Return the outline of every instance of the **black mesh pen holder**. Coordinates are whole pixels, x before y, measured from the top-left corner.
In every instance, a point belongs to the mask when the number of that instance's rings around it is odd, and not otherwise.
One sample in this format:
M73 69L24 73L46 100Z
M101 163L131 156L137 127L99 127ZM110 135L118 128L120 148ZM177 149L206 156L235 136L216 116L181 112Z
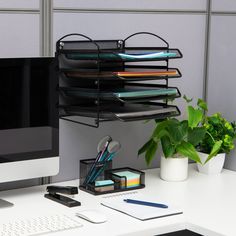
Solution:
M93 159L88 159L80 160L80 184L79 188L82 190L95 195L102 194L106 193L113 190L114 189L114 185L113 184L107 185L101 185L97 186L95 185L96 181L102 181L107 179L107 171L112 169L112 161L99 162L95 162L95 158L91 158Z

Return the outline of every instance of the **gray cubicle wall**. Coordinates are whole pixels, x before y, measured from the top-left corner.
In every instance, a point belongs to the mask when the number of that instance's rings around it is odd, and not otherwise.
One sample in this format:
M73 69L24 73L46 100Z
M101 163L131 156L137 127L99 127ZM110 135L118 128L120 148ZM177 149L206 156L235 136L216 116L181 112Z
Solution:
M195 98L202 97L203 91L205 39L206 9L207 5L206 1L190 1L182 0L136 1L132 0L122 1L115 0L109 1L101 1L91 0L87 1L61 0L54 0L53 33L53 44L55 45L57 39L66 34L74 32L84 34L94 39L123 39L133 33L141 31L147 31L155 33L166 39L172 47L178 47L183 53L184 59L171 61L171 66L178 66L183 74L183 78L171 80L171 85L179 87L182 93ZM88 158L95 157L97 143L101 137L108 134L121 142L122 148L114 163L114 167L127 166L142 169L147 168L143 158L137 158L137 151L148 138L152 131L153 123L133 122L129 123L115 122L110 122L104 123L97 129L75 124L65 121L60 121L60 144L61 170L59 176L53 177L53 181L57 181L76 178L79 176L79 160L83 158ZM151 37L137 37L135 41L141 44L144 42L149 46L159 41ZM156 158L151 167L158 167L158 158ZM178 103L182 111L184 107L183 102L179 99Z
M234 42L236 38L234 30L236 15L236 4L234 0L223 1L219 0L153 0L149 1L143 0L128 0L124 1L112 0L86 0L56 0L52 1L42 0L0 0L0 28L1 32L0 45L1 57L17 57L47 55L53 55L56 40L64 34L74 32L82 33L96 39L123 38L132 33L139 31L151 31L165 38L173 47L177 47L184 53L184 58L170 63L180 68L183 74L183 78L174 80L171 85L180 87L182 93L195 98L202 97L205 90L205 59L208 15L207 6L212 2L212 9L210 42L209 74L207 82L207 95L211 112L220 111L230 119L234 119L235 114L234 89L234 76L233 69L235 65L234 55L236 51ZM122 149L115 162L115 166L132 166L136 168L147 168L142 158L137 159L137 150L148 138L152 130L152 123L134 122L130 123L112 122L102 124L99 129L91 128L62 121L60 121L60 152L61 160L60 173L57 177L53 177L53 181L59 181L77 178L79 174L79 159L93 157L96 153L96 146L99 139L103 136L109 134L115 139L119 140L122 145ZM10 188L38 184L38 180L9 184L2 188ZM236 171L236 162L233 158L226 161L226 167ZM183 111L184 104L178 99L178 103ZM157 158L151 167L158 166ZM148 42L153 44L153 39L149 38ZM50 17L51 12L54 18Z
M221 112L224 116L230 120L236 120L236 95L235 97L236 81L235 69L236 63L236 31L235 27L236 23L236 0L219 1L221 0L214 0L212 3L211 32L210 49L208 92L208 99L209 103L210 113L217 112ZM234 150L228 157L226 160L225 167L232 170L236 170L236 151Z
M0 28L1 32L0 43L0 57L23 57L38 56L40 55L39 26L40 21L39 0L31 0L33 1L23 0L20 1L16 0L9 0L11 1L0 0Z

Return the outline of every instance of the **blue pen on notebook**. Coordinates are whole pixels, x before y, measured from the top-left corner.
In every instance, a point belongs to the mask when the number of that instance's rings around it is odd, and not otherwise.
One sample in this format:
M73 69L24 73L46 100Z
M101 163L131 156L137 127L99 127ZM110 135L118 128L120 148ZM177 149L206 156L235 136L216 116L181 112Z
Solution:
M163 204L153 202L149 202L137 200L129 199L124 199L124 201L128 203L141 205L153 207L164 208L168 208L168 206Z

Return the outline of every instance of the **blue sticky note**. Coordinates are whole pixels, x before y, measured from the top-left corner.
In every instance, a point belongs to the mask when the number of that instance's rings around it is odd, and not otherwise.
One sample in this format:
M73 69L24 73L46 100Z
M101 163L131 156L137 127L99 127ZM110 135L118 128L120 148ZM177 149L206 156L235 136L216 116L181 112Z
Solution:
M102 180L98 181L95 181L95 185L96 187L99 186L113 185L115 183L111 180Z

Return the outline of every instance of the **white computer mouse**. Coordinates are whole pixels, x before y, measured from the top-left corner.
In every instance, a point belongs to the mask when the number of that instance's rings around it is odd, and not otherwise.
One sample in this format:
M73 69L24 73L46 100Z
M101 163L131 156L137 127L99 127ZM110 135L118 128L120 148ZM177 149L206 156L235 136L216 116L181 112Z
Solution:
M78 212L77 211L76 216L77 216L82 218L90 222L95 223L103 223L107 221L107 220L106 216L102 213L98 211L92 210L86 210Z

